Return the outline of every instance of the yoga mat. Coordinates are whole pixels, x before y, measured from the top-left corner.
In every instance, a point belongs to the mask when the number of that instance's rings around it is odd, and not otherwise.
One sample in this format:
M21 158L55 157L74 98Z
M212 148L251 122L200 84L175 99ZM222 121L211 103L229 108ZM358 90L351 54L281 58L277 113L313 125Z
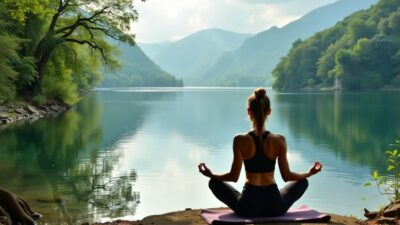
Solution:
M287 213L281 216L277 217L253 217L255 218L240 217L233 213L232 209L224 209L202 210L199 214L206 220L208 224L236 224L257 223L280 222L309 222L313 221L318 222L327 222L331 219L330 215L322 214L304 205L302 207L289 209Z

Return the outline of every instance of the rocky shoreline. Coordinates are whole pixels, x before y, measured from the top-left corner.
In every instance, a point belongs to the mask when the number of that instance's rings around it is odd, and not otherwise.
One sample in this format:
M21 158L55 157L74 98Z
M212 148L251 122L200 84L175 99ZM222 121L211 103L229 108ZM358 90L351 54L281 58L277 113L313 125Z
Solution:
M30 103L23 102L4 105L0 105L0 128L19 121L30 121L50 115L57 114L68 110L72 108L71 106L65 103L57 101L52 101L54 102L47 103L40 106L36 106Z
M187 209L182 211L173 212L160 215L149 216L139 221L133 221L119 220L101 223L95 223L91 225L207 225L207 223L200 215L200 210ZM356 225L365 224L365 222L355 219L355 218L337 215L330 214L332 218L330 223L312 223L302 222L298 223L294 222L288 223L268 223L269 225L273 224L278 225L308 225L306 224L315 225Z

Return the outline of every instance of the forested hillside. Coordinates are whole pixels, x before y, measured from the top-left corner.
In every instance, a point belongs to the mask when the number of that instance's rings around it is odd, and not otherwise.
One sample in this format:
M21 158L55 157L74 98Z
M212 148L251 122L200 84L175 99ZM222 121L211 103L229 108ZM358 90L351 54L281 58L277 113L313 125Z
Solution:
M302 17L280 28L274 27L259 33L249 38L236 50L225 54L212 66L203 75L202 81L210 85L237 86L247 86L268 85L272 85L272 71L279 62L280 58L286 55L291 47L293 42L300 38L301 39L308 38L317 32L330 27L334 25L352 13L361 9L366 9L378 0L341 0L331 4L315 9Z
M400 0L380 0L377 4L366 10L360 11L348 17L333 27L318 33L307 40L299 40L294 43L288 55L284 57L273 71L274 81L273 87L277 90L327 87L342 88L350 90L400 87Z
M130 25L139 17L131 1L125 0L101 0L97 1L81 0L24 0L14 1L0 0L0 104L22 100L39 104L43 104L47 101L60 101L71 104L76 103L79 99L81 90L86 90L91 88L101 80L101 73L104 67L112 70L119 69L118 52L109 42L110 39L134 45L134 34L130 34Z
M146 56L140 48L139 46L131 46L124 44L117 44L116 47L118 47L122 53L119 59L122 64L122 69L116 72L109 72L105 73L104 78L100 86L107 87L143 87L147 86L164 87L176 86L180 87L183 86L183 81L177 79L172 75L164 71Z

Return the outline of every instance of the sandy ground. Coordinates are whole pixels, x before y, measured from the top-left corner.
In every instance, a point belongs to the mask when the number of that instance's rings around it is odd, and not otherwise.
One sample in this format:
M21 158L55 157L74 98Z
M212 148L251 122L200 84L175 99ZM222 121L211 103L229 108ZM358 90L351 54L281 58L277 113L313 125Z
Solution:
M118 221L102 223L96 223L92 225L207 225L206 221L201 218L199 214L201 210L186 210L184 211L172 212L167 214L157 215L147 217L140 221ZM279 225L308 225L306 224L315 225L323 225L327 224L332 225L359 225L364 223L360 221L353 218L341 216L330 214L332 218L330 223L268 223L268 225L274 224Z

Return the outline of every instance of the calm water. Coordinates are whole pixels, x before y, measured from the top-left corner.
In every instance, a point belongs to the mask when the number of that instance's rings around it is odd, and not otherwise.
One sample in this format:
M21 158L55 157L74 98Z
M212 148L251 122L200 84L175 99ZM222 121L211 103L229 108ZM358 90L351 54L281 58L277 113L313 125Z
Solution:
M214 172L226 172L230 167L232 156L231 144L234 134L247 132L250 128L246 113L246 100L252 89L187 89L121 89L99 90L84 97L76 109L55 117L11 126L0 130L0 185L26 198L37 211L46 215L40 224L81 224L82 222L120 217L131 219L139 219L149 215L187 208L201 208L222 206L207 188L207 179L199 175L196 165L205 161ZM272 111L266 127L273 132L284 134L288 143L291 168L295 171L306 171L315 160L324 163L324 172L311 178L309 190L297 205L305 204L323 211L361 217L361 211L364 207L374 209L385 203L386 199L380 195L375 187L365 188L362 184L369 180L369 175L376 168L385 169L383 154L394 140L400 136L400 92L326 93L275 93L271 91ZM234 186L241 190L244 175ZM277 169L277 183L281 186L283 182Z

